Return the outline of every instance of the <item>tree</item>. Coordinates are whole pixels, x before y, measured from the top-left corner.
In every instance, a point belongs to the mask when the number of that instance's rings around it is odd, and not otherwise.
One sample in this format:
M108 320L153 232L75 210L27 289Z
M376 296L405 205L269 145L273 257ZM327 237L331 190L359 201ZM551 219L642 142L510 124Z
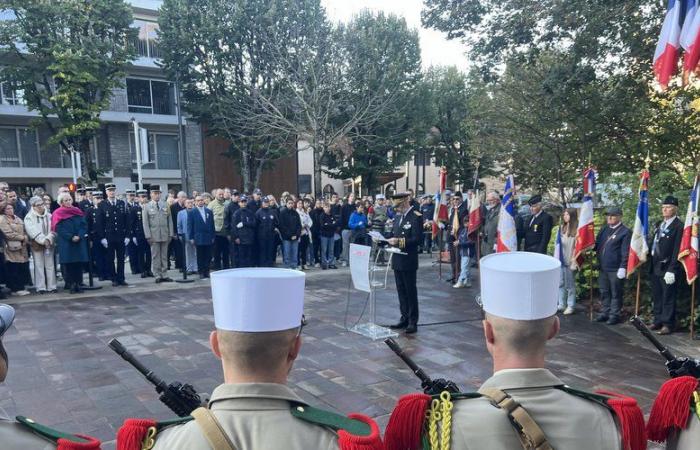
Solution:
M99 114L108 106L112 90L122 85L126 66L135 57L135 48L130 44L136 36L136 30L130 27L133 20L130 6L122 0L60 0L55 1L27 0L0 0L0 10L10 10L14 17L10 20L0 21L0 55L9 64L1 68L0 77L13 83L23 90L28 109L40 113L40 120L34 121L34 126L45 125L53 134L48 143L59 145L64 152L79 151L89 179L94 182L100 173L92 161L90 144L100 127Z

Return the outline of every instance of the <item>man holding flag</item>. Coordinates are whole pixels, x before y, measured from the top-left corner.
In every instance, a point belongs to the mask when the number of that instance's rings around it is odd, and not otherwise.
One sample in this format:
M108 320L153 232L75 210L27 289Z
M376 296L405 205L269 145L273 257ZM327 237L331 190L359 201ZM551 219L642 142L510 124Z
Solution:
M618 207L610 207L606 212L606 225L600 231L596 239L595 249L600 267L599 274L599 286L601 298L602 308L595 322L605 322L609 325L615 325L620 323L623 293L623 281L626 276L631 235L630 230L621 222L622 210Z
M507 252L513 252L518 250L518 244L517 231L515 221L515 208L514 204L515 198L515 190L514 177L510 174L506 180L503 198L501 204L497 229L496 244L496 253Z

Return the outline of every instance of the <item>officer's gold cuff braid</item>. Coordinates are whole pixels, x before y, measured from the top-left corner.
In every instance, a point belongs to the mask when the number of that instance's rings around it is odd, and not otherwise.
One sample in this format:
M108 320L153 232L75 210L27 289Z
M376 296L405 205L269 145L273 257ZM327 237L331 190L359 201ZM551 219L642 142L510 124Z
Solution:
M399 243L398 241L399 247L401 249L405 248L405 238L399 238Z
M699 420L700 420L700 394L698 391L694 391L693 394L695 408L695 412Z

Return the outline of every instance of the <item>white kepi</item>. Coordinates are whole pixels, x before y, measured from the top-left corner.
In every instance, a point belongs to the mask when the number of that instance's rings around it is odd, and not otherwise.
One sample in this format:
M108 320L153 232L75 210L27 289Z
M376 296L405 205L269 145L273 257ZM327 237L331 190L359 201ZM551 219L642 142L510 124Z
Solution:
M277 268L243 268L217 271L211 274L211 285L215 325L217 329L240 332L266 332L286 330L301 326L304 303L305 273L299 271Z
M550 256L537 253L525 252L504 252L488 255L480 260L481 300L485 312L503 318L514 320L536 320L546 318L556 314L558 301L561 265L559 260Z

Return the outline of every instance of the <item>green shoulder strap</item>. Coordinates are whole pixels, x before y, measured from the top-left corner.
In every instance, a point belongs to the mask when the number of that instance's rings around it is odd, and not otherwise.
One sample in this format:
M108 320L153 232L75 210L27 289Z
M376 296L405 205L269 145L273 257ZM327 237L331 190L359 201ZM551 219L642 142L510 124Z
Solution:
M302 420L312 423L326 426L334 430L344 430L351 434L359 436L368 436L371 432L370 426L367 424L358 420L352 419L345 416L328 411L301 404L292 404L290 411L293 416Z
M193 416L185 416L187 417L177 418L171 419L157 422L156 427L159 431L167 427L171 426L180 425L189 422L193 420Z
M578 397L597 403L609 410L612 408L608 405L607 401L610 397L603 395L582 390L573 388L569 386L565 385L555 386L555 388L559 389L565 392Z
M475 391L473 392L467 392L451 393L450 395L452 400L470 399L483 397L483 395ZM440 394L436 394L431 396L432 399L440 399Z
M56 430L36 422L35 421L24 416L17 416L16 421L32 432L50 440L55 443L60 439L64 439L76 443L88 443L91 442L78 436Z

